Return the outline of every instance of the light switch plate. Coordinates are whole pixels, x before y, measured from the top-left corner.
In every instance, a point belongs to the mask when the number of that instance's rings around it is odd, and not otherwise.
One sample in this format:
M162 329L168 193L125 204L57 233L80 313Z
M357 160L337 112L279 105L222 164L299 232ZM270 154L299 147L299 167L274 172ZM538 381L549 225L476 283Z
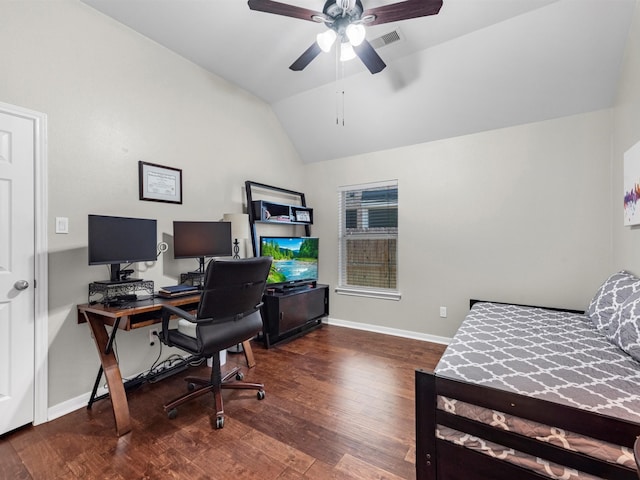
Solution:
M56 234L68 234L69 232L69 221L67 217L56 217L55 222L55 230Z

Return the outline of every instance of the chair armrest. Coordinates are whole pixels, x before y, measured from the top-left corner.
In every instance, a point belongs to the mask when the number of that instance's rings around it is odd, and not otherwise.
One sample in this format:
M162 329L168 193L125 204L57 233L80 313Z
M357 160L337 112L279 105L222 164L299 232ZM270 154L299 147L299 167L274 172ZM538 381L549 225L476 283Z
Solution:
M163 305L161 314L162 322L162 338L168 346L173 346L169 340L169 322L172 315L174 315L186 320L192 323L197 323L197 318L193 315L186 311L180 308L170 305Z
M163 315L164 317L165 311L169 311L168 312L169 317L172 314L180 317L189 321L193 323L197 322L196 316L178 307L171 305L163 305Z

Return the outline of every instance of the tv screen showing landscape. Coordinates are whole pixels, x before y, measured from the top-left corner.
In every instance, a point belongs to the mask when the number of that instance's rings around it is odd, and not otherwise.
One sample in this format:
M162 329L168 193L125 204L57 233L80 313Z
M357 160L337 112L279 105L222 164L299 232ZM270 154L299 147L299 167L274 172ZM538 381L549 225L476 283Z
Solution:
M318 277L318 251L319 239L314 237L261 237L261 244L260 255L265 256L271 256L273 260L267 283L272 284L282 284L309 281L316 281Z

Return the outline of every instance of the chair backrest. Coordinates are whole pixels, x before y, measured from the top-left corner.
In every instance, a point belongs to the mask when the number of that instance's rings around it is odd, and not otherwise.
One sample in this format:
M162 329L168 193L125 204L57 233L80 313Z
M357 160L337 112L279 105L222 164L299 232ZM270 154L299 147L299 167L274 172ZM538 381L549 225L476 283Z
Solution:
M233 317L247 315L257 310L261 304L267 278L272 261L272 257L258 257L235 260L214 259L209 263L205 275L205 280L197 315L198 319L212 319L214 324L217 320L223 321Z

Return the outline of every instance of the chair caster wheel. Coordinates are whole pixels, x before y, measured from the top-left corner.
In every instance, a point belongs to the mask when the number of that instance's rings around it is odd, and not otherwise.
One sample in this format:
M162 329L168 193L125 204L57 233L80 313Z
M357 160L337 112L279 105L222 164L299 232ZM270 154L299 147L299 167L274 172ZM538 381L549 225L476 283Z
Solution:
M172 420L176 418L178 414L178 412L176 408L173 408L167 412L168 418Z
M244 378L244 374L242 372L238 372L235 377L237 381L242 381Z
M257 393L257 399L259 400L263 400L265 398L265 394L266 395L264 390L259 390Z
M216 429L220 429L224 427L224 417L217 417L216 419L216 423L215 427Z

